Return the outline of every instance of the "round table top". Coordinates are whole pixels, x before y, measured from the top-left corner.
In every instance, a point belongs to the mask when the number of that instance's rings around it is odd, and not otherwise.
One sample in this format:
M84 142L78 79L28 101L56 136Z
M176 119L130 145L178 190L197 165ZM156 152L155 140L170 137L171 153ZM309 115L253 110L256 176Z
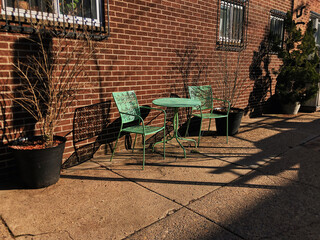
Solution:
M153 100L153 104L158 105L156 106L172 107L176 108L177 107L195 107L200 105L202 103L198 100L197 100L186 98L161 98Z

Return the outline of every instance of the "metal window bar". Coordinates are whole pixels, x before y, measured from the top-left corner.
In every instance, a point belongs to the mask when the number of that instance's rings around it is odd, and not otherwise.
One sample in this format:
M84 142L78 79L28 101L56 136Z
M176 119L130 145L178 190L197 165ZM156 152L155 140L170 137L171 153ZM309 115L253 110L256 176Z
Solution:
M78 10L75 9L74 0L71 1L72 5L72 19L66 16L66 11L65 6L66 0L59 0L60 6L52 0L52 4L48 5L42 1L35 2L31 0L27 0L28 6L24 11L19 5L19 1L14 1L2 0L2 4L0 18L0 22L5 22L0 25L0 31L27 33L27 34L34 33L38 27L60 29L61 34L66 35L71 30L74 32L68 37L76 37L84 31L87 30L91 30L90 33L91 37L96 40L103 40L108 38L110 34L109 0L103 0L107 4L102 4L102 0L89 0L89 10L85 9L84 2L88 0L82 0ZM104 11L106 11L106 19L104 17ZM104 24L105 20L107 21L107 25ZM106 10L101 8L106 6ZM92 10L95 9L95 14Z
M31 4L31 0L28 0L29 6L28 5L30 18L31 29L34 29L33 21L31 9L32 8Z
M5 11L5 25L4 29L7 30L9 29L7 29L8 27L8 18L7 11ZM4 3L4 8L7 9L7 0L5 0Z
M41 16L42 24L44 24L44 12L45 10L43 6L43 1L40 1L40 6Z
M90 19L93 19L92 6L92 5L94 2L94 0L90 2L89 7L89 15ZM92 27L91 30L91 34L93 30L93 29Z
M239 50L245 48L246 44L247 36L247 28L249 4L249 0L218 0L219 7L218 10L218 25L219 27L217 31L217 49L234 50Z
M85 20L84 7L83 0L81 0L81 7L80 5L82 17L82 21L83 27L85 25L84 18Z
M66 24L65 19L66 21L65 16L65 5L64 1L66 0L62 0L62 8L63 22L63 30L65 33L66 29ZM59 9L59 13L57 14L60 14L61 10L62 9Z
M73 21L72 19L73 23L73 32L75 36L75 16L74 5L74 1L72 0L72 9L73 19L72 17Z

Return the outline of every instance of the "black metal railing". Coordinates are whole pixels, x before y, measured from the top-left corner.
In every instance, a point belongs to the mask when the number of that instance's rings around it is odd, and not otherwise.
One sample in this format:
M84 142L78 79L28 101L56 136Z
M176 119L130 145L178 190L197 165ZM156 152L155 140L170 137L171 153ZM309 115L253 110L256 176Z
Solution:
M219 0L218 3L220 7L218 8L217 21L218 28L217 29L217 48L225 50L240 50L245 48L247 40L247 30L248 18L249 4L249 0Z
M54 30L65 36L71 37L75 37L84 32L90 34L94 39L99 40L107 39L110 33L109 14L109 0L102 0L98 1L92 0L61 0L57 1L49 0L45 1L27 0L3 0L2 2L0 18L0 31L17 32L31 34L42 28L47 29Z

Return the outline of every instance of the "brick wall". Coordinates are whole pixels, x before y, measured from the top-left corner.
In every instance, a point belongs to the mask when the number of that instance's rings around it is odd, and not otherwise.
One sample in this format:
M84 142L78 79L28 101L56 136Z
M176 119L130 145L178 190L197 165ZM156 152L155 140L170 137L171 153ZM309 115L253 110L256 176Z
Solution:
M299 22L306 23L309 21L310 17L310 11L320 14L320 6L319 1L315 0L310 0L306 1L300 0L295 0L293 10L294 8L294 13L293 18L297 20Z
M78 96L79 101L75 105L68 113L65 120L56 129L56 134L65 135L72 129L73 115L75 108L104 101L110 101L110 108L108 112L106 138L107 146L111 146L114 140L119 115L111 95L115 91L135 90L141 105L152 105L152 99L176 94L182 97L186 97L186 86L193 84L209 84L213 86L215 96L221 94L219 83L225 71L224 60L227 56L229 72L236 69L237 52L229 52L217 49L216 45L218 24L217 11L220 5L218 1L196 0L175 1L169 0L110 0L110 20L111 34L107 40L97 42L95 58L87 65L87 78L80 80L86 85ZM248 116L261 112L261 108L274 90L275 80L272 69L278 67L280 62L275 55L265 54L265 37L267 33L270 16L270 10L274 9L286 12L291 9L291 0L277 1L256 0L250 2L249 9L247 39L247 47L242 53L240 65L240 77L246 79L247 90L240 96L236 107L245 108ZM15 89L12 70L12 63L17 55L29 49L22 41L27 35L12 33L0 32L0 63L1 85L13 90ZM26 129L28 122L22 121L13 122L11 102L3 96L2 103L0 158L0 172L3 176L14 169L14 164L6 147L7 140L13 139L21 130ZM69 135L64 157L68 159L74 151L72 145L72 135ZM109 154L111 149L106 146L104 153ZM150 119L155 115L151 115L147 117Z

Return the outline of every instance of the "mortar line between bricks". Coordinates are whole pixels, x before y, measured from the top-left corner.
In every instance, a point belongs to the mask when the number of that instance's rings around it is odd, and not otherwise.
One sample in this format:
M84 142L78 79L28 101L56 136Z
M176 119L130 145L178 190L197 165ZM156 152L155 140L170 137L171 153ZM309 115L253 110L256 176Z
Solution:
M242 239L244 239L243 237L236 233L235 233L226 227L207 217L199 213L188 207L189 203L187 205L183 205L183 204L176 201L172 199L145 186L137 182L118 173L114 171L106 166L101 166L108 170L121 177L129 181L134 183L143 188L151 192L164 198L181 206L182 207L178 209L173 212L176 212L184 208L213 223L217 225L223 229L233 234ZM162 220L167 217L168 217L168 213L164 218L160 219L145 227L138 230L137 232L141 231L141 230L146 228ZM230 183L226 183L226 184L217 188L205 195L205 196L223 187L228 185ZM204 196L201 197L192 201L193 202L194 202L204 197ZM134 234L134 233L130 235L129 235L123 239L125 239Z

